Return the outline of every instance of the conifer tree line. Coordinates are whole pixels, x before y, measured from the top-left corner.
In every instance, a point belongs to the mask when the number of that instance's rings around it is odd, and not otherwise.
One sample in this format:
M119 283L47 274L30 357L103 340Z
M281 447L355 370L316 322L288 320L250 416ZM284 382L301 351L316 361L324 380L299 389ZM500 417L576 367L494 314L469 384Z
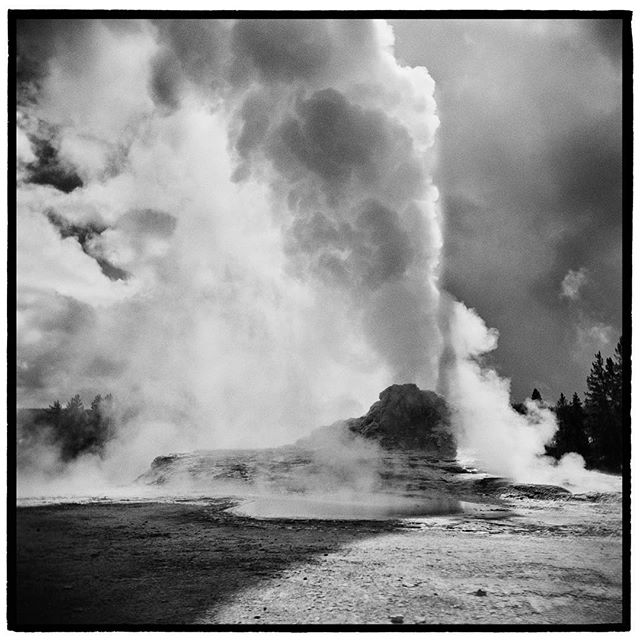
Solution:
M102 455L106 445L115 435L114 402L111 393L105 396L97 395L92 401L89 410L85 407L80 395L76 394L64 406L57 400L45 410L35 410L35 414L22 421L23 422L19 440L25 441L41 439L44 433L48 442L57 446L62 461L67 462L85 453Z
M555 406L558 429L553 440L547 447L547 453L557 459L570 452L576 452L585 458L587 467L610 471L619 471L625 462L628 422L628 411L625 407L624 398L625 388L623 360L623 337L620 337L613 356L604 359L600 351L595 356L586 382L587 386L583 402L576 392L569 401L562 392Z

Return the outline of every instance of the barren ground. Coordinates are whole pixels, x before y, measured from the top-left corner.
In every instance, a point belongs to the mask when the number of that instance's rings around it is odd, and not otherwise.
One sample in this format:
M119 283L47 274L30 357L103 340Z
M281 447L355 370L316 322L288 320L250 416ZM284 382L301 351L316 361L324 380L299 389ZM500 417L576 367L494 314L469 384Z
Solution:
M595 499L537 500L510 497L494 504L466 504L462 514L384 521L250 519L225 510L234 502L220 498L197 503L168 502L63 504L17 508L16 619L17 625L220 624L349 624L386 624L399 615L405 624L549 624L593 624L622 622L622 559L620 499Z

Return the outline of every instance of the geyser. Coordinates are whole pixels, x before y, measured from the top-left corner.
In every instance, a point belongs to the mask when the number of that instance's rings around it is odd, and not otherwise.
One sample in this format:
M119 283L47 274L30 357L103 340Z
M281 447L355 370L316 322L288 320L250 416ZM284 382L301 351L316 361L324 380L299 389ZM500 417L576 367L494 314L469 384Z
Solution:
M393 29L382 20L56 20L25 24L19 28L18 203L19 307L19 403L38 407L87 389L92 394L109 391L127 407L105 460L86 460L67 469L80 484L89 464L102 487L138 475L156 455L201 448L272 446L295 440L315 426L365 412L367 402L389 384L410 383L445 395L461 444L474 448L480 466L518 478L544 466L539 457L555 426L551 414L540 409L524 419L510 410L508 383L480 364L482 354L496 347L496 335L471 311L440 290L441 214L432 175L437 118L433 81L426 68L404 66L395 59ZM384 410L380 417L348 428L388 432ZM437 446L452 452L452 443L446 439ZM509 461L494 455L508 450Z

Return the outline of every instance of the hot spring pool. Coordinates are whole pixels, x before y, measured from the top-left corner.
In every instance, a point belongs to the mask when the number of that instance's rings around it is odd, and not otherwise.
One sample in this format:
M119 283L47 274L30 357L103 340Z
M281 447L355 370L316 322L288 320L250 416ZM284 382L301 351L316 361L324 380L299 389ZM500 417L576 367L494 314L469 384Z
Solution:
M451 498L414 499L399 497L379 496L371 497L361 500L333 500L320 497L302 496L265 496L252 498L229 510L236 515L261 519L308 519L331 520L384 520L453 514L462 512L462 506L460 502Z

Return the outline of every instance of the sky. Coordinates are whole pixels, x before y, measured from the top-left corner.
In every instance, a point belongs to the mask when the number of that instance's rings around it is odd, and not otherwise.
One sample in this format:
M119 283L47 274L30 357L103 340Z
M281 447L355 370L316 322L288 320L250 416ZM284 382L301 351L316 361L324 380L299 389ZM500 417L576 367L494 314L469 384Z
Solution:
M511 383L511 398L519 402L536 386L549 401L582 390L594 352L612 353L621 329L621 69L619 24L602 21L391 21L391 25L298 23L121 21L27 22L18 27L18 406L40 406L81 393L86 402L98 392L138 398L147 421L171 422L153 436L170 443L181 419L222 425L265 424L268 431L305 421L317 424L363 412L388 383L411 381L437 389L448 335L443 323L444 300L460 300L485 321L465 316L456 343L480 343L460 357L480 358Z
M536 386L547 400L555 402L560 392L582 394L594 353L611 354L620 335L622 319L621 96L621 21L576 20L414 20L394 22L397 57L409 64L425 64L436 83L436 98L441 125L438 133L439 165L435 180L442 196L445 215L444 287L474 309L501 334L493 364L512 381L512 395L520 400Z

